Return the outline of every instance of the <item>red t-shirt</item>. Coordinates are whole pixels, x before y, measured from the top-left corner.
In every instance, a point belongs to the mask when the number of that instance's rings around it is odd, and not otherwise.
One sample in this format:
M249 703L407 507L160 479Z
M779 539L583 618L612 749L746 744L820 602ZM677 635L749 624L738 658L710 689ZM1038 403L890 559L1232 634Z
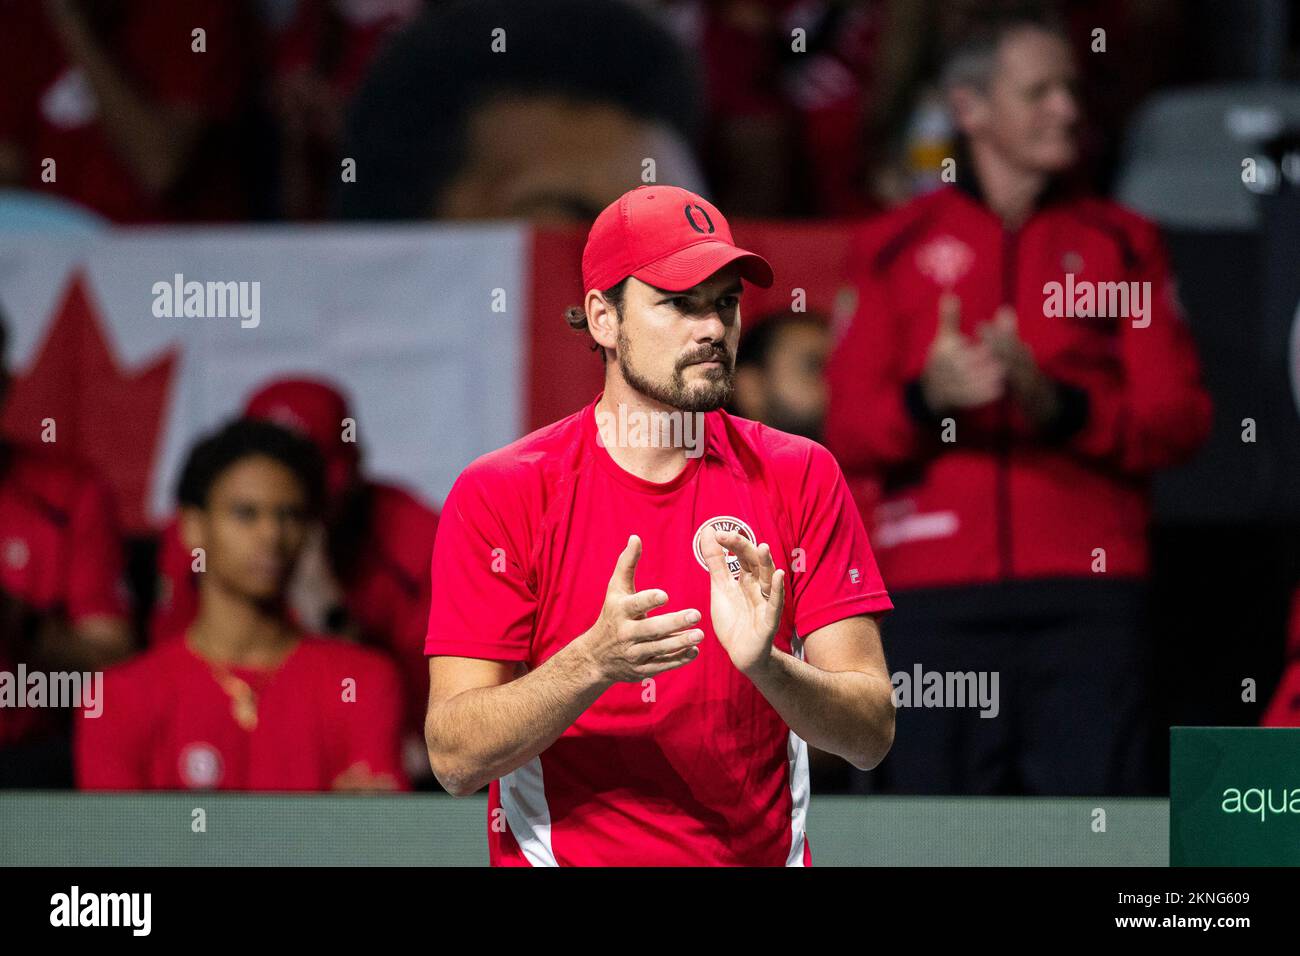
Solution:
M371 511L366 533L357 546L358 560L342 583L347 610L367 640L388 652L398 665L402 679L407 731L421 741L428 693L428 665L423 653L424 630L428 618L429 596L428 569L438 522L437 512L401 487L370 481ZM158 594L149 625L150 641L156 643L185 631L197 614L198 598L197 575L191 571L192 557L180 539L178 523L174 518L161 532L158 562Z
M427 653L524 662L533 670L596 622L616 560L632 532L643 540L636 587L664 589L671 598L663 611L698 608L705 637L696 660L647 682L614 684L543 753L491 785L488 810L490 862L495 865L804 865L811 860L804 824L809 792L806 746L729 658L710 629L710 577L694 548L705 526L719 520L770 545L776 566L787 570L789 589L776 647L801 655L802 637L843 618L891 609L861 522L837 465L822 446L719 411L707 414L703 450L669 483L651 483L623 471L597 441L594 403L582 411L477 460L459 477L444 506L434 551Z
M342 774L358 765L371 775L388 775L399 788L406 788L399 752L401 699L394 666L378 653L337 640L305 636L277 668L215 667L191 650L185 639L170 640L104 673L101 715L92 718L84 707L76 723L74 746L77 785L90 790L202 789L270 791L327 791ZM241 724L236 694L230 690L229 675L245 683L256 695L254 725Z
M38 612L62 613L71 625L98 615L125 619L128 613L127 591L123 577L123 552L114 517L114 507L107 486L87 470L41 447L0 444L0 592ZM43 709L0 708L0 747L30 739L53 727L51 711ZM27 654L20 635L12 633L14 621L0 621L0 670L11 671Z

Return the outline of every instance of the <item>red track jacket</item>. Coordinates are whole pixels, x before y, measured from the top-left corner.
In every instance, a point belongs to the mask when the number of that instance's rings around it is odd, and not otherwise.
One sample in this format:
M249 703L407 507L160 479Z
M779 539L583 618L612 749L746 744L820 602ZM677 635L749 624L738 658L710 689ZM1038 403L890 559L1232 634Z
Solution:
M972 188L953 186L934 192L862 226L849 264L856 300L851 321L841 334L828 370L831 395L825 439L847 473L881 481L882 499L866 520L883 575L892 589L1066 576L1140 577L1147 571L1148 476L1189 457L1208 435L1212 412L1156 227L1105 199L1047 196L1023 227L1009 231ZM961 331L970 336L1005 302L1015 306L1020 332L1044 372L1061 384L1061 415L1037 435L1010 396L980 408L952 413L956 441L944 442L944 424L924 406L918 380L937 326L938 298L949 288L962 300Z

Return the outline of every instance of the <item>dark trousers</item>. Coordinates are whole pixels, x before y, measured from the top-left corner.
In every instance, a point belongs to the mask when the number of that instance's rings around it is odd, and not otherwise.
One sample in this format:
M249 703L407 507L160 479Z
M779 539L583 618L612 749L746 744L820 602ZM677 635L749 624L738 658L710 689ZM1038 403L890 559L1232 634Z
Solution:
M1152 777L1152 642L1146 627L1144 585L1133 581L1053 580L893 592L896 610L883 619L882 632L887 661L900 700L900 673L912 680L910 706L898 707L894 745L882 765L868 775L854 771L853 790L916 794L1136 795L1157 792ZM955 694L940 699L943 706L922 706L922 688L915 686L916 665L924 672L983 674L991 690L990 674L997 673L996 716L981 717L981 705L954 706Z

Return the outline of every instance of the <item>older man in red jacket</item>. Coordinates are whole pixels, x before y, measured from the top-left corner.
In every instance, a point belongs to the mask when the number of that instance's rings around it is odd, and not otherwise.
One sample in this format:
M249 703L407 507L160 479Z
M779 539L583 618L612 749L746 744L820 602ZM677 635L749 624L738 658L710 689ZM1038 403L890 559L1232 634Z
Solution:
M1075 70L1066 38L1051 21L1013 18L975 28L949 59L944 78L962 144L954 161L955 183L865 225L858 237L852 266L857 308L831 359L827 442L847 472L878 477L885 493L867 523L898 609L885 632L899 707L896 742L883 768L888 784L899 792L1085 794L1146 792L1150 787L1149 643L1142 623L1151 473L1189 458L1209 433L1211 410L1156 227L1113 203L1073 193L1061 179L1076 159Z

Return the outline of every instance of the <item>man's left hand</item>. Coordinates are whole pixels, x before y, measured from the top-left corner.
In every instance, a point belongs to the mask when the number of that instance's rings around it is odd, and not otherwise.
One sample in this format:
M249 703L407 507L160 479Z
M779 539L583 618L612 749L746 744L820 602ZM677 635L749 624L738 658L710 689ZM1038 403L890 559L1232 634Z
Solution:
M714 632L737 669L751 677L769 664L773 650L773 641L780 622L783 608L785 571L776 569L768 544L755 545L739 533L715 531L713 541L705 534L701 543L701 551L711 578L711 615ZM730 551L740 562L740 576L734 578L727 564L725 551Z

